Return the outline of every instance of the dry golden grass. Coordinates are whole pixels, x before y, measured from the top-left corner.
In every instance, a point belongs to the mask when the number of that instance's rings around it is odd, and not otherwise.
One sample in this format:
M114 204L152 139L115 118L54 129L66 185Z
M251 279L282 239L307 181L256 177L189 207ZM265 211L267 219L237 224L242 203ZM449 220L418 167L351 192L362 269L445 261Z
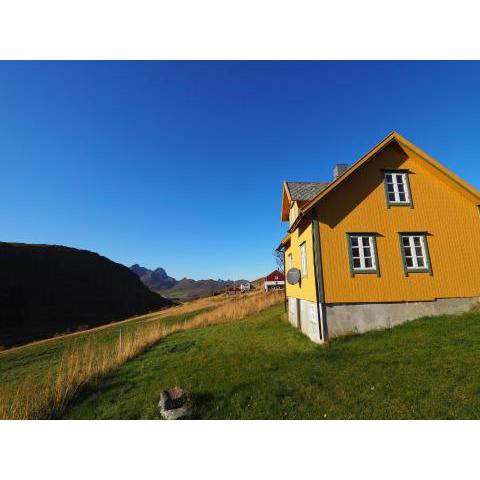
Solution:
M117 343L103 344L95 343L94 338L87 342L65 351L58 365L50 369L41 383L36 379L27 377L13 389L0 390L0 419L35 419L56 417L62 413L68 404L87 384L93 385L107 372L133 358L169 334L179 331L242 319L282 301L284 292L273 292L266 294L261 291L232 298L204 299L195 303L195 309L212 304L212 299L217 306L214 310L199 314L181 324L162 325L163 322L147 323L142 327L119 338ZM174 313L185 313L179 306Z
M232 298L232 300L224 303L212 311L201 313L193 318L189 323L195 326L206 326L212 324L222 323L228 321L242 319L282 301L284 297L283 291L273 291L266 294L263 292L257 292Z
M193 311L216 306L226 302L230 299L224 294L212 297L205 297L169 307L161 310L146 314L128 318L124 320L114 322L89 329L84 330L71 333L60 334L53 337L32 342L20 346L7 349L0 345L0 354L24 349L36 345L48 343L63 338L81 336L87 333L104 330L111 328L115 328L124 324L134 323L140 321L152 322L160 320L165 317L180 315L189 313Z

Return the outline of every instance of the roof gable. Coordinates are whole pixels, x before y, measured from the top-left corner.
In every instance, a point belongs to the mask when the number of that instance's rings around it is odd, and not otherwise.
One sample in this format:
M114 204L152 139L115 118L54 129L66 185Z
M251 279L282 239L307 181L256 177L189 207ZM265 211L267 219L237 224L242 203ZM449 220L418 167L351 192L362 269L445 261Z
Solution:
M392 132L362 157L358 161L311 199L302 207L296 220L289 230L292 231L297 227L303 217L321 200L336 188L356 171L375 156L379 151L383 149L392 142L397 142L400 147L410 156L418 160L426 162L435 173L442 176L444 180L452 185L464 195L476 204L480 204L480 192L465 182L452 172L396 132Z
M330 184L327 182L284 182L284 188L282 202L282 221L288 220L288 214L291 202L295 202L304 203L310 200L316 196Z
M280 272L279 270L275 270L265 277L265 281L284 281L285 279L283 272Z

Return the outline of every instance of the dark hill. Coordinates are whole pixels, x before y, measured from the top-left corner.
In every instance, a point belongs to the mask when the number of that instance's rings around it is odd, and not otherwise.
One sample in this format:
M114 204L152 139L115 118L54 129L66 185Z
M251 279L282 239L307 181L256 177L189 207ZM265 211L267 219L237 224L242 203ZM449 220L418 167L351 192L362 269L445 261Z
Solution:
M19 244L0 242L0 346L10 346L26 343L33 340L50 337L57 333L95 326L156 310L172 304L172 302L149 290L130 269L95 253L62 246Z

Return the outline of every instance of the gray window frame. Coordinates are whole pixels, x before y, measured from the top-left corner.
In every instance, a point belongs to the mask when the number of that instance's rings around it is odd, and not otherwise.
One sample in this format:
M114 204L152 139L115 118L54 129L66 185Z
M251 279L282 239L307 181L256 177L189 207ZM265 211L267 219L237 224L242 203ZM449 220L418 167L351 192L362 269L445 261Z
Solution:
M349 262L350 270L350 274L352 278L359 274L373 274L380 278L380 270L379 261L376 238L378 234L374 232L346 232L347 243L347 247ZM372 237L373 252L375 263L375 269L369 269L367 270L355 268L353 264L352 247L351 238L354 236Z
M407 278L410 274L422 273L426 273L430 275L433 275L432 265L431 260L427 238L430 235L426 232L398 232L399 243L400 249L404 272L404 274ZM423 244L425 248L425 258L428 265L424 268L413 268L407 266L403 242L402 239L403 236L416 236L423 237Z
M300 268L302 279L307 279L309 274L308 263L308 257L306 240L305 240L299 245L300 255ZM305 272L304 274L303 267L305 266ZM304 256L303 254L304 251ZM305 261L305 265L304 264Z
M412 193L409 178L410 171L403 169L390 169L388 170L382 170L382 177L384 188L385 197L386 203L387 208L396 207L404 207L413 208L413 204ZM389 193L387 189L386 175L391 173L392 175L399 174L405 175L405 186L408 191L409 202L400 202L390 201L389 197Z

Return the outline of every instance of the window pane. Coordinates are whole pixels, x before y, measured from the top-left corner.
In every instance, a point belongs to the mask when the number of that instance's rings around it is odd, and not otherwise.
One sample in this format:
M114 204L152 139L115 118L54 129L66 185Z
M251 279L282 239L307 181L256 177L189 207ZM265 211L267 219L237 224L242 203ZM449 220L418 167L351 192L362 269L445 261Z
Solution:
M402 242L406 266L413 269L420 268L424 269L427 268L426 252L424 243L425 241L423 235L407 235L402 237Z
M304 243L300 246L301 250L301 263L302 273L306 278L307 274L307 268L306 249L306 244Z
M385 180L387 197L387 201L394 204L397 203L407 204L409 201L409 194L406 173L389 173L384 175Z
M373 238L374 237L370 236L359 235L354 237L352 236L350 237L351 241L351 260L353 269L362 271L362 269L375 270L375 266L376 262L374 257L375 253L373 249ZM355 246L353 245L355 242Z

